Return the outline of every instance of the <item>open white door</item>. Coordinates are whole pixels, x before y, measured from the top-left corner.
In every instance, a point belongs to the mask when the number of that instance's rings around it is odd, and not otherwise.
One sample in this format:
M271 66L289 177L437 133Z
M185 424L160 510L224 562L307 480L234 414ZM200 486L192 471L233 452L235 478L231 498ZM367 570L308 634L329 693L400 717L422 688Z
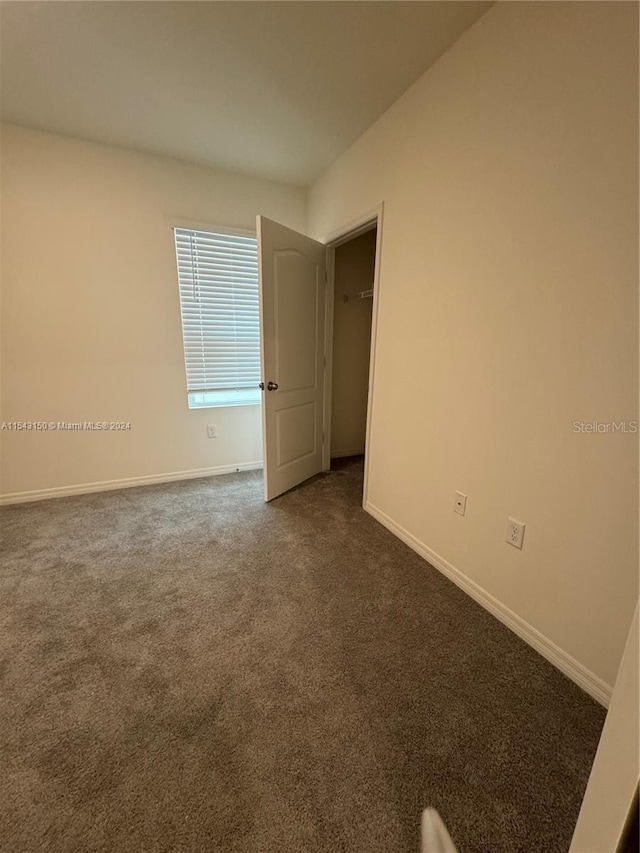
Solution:
M323 429L326 272L326 246L266 218L257 216L260 286L260 319L263 391L262 396L264 483L265 500L269 501L323 469Z

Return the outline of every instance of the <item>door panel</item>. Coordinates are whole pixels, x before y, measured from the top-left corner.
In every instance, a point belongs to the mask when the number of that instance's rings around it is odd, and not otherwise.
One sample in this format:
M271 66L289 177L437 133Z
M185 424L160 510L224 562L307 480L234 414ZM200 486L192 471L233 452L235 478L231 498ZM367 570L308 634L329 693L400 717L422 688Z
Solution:
M316 452L315 431L316 403L307 403L276 411L276 420L277 465L279 469Z
M265 500L270 500L322 470L326 273L325 246L259 215L257 228L258 236L260 280L260 311L263 383L263 440ZM270 382L278 386L273 390L267 390Z
M316 370L318 285L314 266L307 258L291 252L277 254L275 258L275 307L276 371L280 378L280 388L284 391L315 389L317 384ZM301 341L309 344L301 346Z

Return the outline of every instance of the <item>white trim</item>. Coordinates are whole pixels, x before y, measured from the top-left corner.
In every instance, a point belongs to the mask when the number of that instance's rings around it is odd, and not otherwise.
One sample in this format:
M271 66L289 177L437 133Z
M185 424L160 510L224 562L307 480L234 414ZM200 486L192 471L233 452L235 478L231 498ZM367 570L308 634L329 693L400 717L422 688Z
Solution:
M106 491L199 478L251 470L262 469L262 461L252 462L175 472L131 478L98 482L0 495L0 505L16 504L41 500Z
M324 378L323 417L323 470L329 470L331 457L332 397L333 373L333 335L335 300L335 250L331 247L326 248L326 294L325 305Z
M223 226L215 225L198 221L188 220L177 217L167 221L172 231L176 229L201 231L224 234L231 236L240 236L256 238L257 234L256 230L247 229L245 226L237 227L227 225Z
M374 228L378 222L381 215L384 202L381 202L373 208L352 220L344 224L339 228L331 232L323 238L319 238L319 242L323 243L334 248Z
M373 417L373 411L375 376L377 360L377 338L380 297L380 274L383 227L384 201L381 201L378 207L374 270L373 295L370 347L369 380L365 434L365 457L363 487L363 508L368 504L368 492L369 474L371 462L370 444L371 428Z
M613 688L605 682L472 580L462 572L394 521L385 513L368 501L365 510L449 579L550 662L565 675L605 707L608 707Z
M359 456L364 454L364 448L360 447L351 449L331 451L331 459L338 458L348 457L353 456Z

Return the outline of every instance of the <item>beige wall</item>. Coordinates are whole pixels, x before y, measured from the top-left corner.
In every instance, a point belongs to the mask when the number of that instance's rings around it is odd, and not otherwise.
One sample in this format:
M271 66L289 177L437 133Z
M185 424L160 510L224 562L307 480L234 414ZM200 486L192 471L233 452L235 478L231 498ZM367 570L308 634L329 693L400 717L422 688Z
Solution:
M629 3L532 3L498 3L312 186L309 203L310 234L320 239L384 200L377 351L371 439L369 494L370 503L609 686L613 684L635 605L638 582L638 435L574 433L573 421L630 421L638 417L638 128L637 5ZM504 542L508 515L527 523L524 550L518 551ZM456 489L469 495L465 518L451 511Z
M363 453L365 446L372 308L372 299L359 299L357 293L372 289L375 263L376 231L371 230L335 249L335 273L331 430L331 452L336 455Z
M4 421L130 421L132 430L120 433L3 432L2 492L6 494L257 462L262 458L259 406L192 410L187 409L172 221L255 228L255 213L262 213L300 230L305 228L305 195L303 190L132 152L5 125L2 136L2 417ZM206 423L217 424L218 439L206 438Z

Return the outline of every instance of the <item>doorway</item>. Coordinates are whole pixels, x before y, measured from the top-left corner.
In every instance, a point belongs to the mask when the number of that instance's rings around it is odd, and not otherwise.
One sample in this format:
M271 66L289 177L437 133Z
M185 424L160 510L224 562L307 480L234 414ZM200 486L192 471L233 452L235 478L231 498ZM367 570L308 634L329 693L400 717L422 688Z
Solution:
M371 229L336 247L334 261L333 336L332 357L330 454L332 468L338 458L364 456L365 449L374 281L377 228Z
M368 447L375 360L382 203L376 209L320 242L259 215L257 219L259 274L262 409L265 501L269 501L331 465L332 448L335 460L351 454L364 454L363 505L366 505L369 460ZM334 369L334 319L337 325ZM336 429L332 440L332 423Z

